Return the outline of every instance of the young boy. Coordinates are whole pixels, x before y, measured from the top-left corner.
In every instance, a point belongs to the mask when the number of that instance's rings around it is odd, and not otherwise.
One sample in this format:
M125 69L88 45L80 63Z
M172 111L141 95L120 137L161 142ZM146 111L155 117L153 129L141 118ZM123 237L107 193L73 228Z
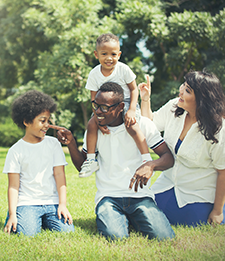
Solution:
M99 60L99 65L92 69L88 77L87 83L85 88L89 89L91 92L92 107L94 108L96 105L93 101L98 90L103 83L108 82L116 82L123 88L124 92L125 101L124 119L126 128L128 132L134 139L139 150L142 155L143 162L151 160L146 140L137 123L136 119L140 118L140 109L138 103L138 91L135 79L137 77L128 66L118 61L121 55L120 46L118 37L110 33L101 35L97 38L96 49L94 52L95 57ZM87 159L82 166L78 177L88 177L95 171L99 169L98 163L95 158L95 150L97 139L97 134L98 128L104 133L109 134L109 129L105 126L98 126L94 116L88 121L87 134ZM116 105L101 112L107 113L107 110L112 110Z
M9 149L4 166L3 172L8 174L8 213L5 225L4 231L8 233L12 231L16 233L22 233L26 235L31 236L41 232L41 228L59 231L74 231L71 215L66 207L66 181L64 167L67 163L60 144L57 139L46 135L49 126L50 114L56 110L56 105L53 99L49 95L33 90L27 92L16 99L13 104L12 111L12 116L13 120L20 128L25 129L25 135Z

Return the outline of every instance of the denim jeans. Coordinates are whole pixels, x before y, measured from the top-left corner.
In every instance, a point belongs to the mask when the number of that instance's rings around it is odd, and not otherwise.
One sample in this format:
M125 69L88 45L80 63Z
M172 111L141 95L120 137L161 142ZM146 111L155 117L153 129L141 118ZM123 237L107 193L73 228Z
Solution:
M105 197L96 205L96 220L97 226L99 233L108 238L114 239L121 238L129 236L129 225L133 226L135 230L141 232L145 236L146 236L150 239L154 238L158 238L158 240L162 240L168 238L172 238L176 235L171 227L169 222L164 214L156 205L154 201L150 197L138 198L132 198L128 197L120 198Z
M23 235L33 236L36 234L41 232L41 228L46 229L58 231L62 231L67 232L74 231L74 226L67 223L64 223L65 220L63 216L59 220L57 212L58 206L58 205L27 205L23 206L18 206L17 209L16 213L17 217L17 228L16 233L20 234L21 233L25 234ZM6 220L5 224L6 224L9 217L8 214Z

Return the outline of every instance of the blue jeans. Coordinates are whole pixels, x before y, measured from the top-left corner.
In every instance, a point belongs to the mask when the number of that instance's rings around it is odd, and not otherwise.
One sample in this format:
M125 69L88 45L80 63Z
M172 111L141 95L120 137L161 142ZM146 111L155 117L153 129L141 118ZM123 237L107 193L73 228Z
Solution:
M64 223L64 219L63 215L60 220L57 213L58 205L27 205L23 206L18 206L17 209L16 213L17 217L17 228L16 233L20 234L21 233L25 234L23 235L33 236L36 234L41 232L41 228L46 229L58 231L62 231L67 232L74 231L74 226L67 223ZM7 222L9 217L8 214L6 220L5 225Z
M160 209L156 205L154 201L150 197L138 198L132 198L128 197L120 198L105 197L97 204L96 211L96 220L97 226L99 233L108 238L114 239L121 238L129 236L129 225L133 226L135 230L141 232L145 237L146 235L149 239L156 238L162 240L168 238L173 238L175 234L168 221L166 217Z
M161 193L155 194L155 199L159 208L163 211L172 225L183 225L194 226L194 227L200 224L206 224L207 222L208 217L213 208L213 204L211 203L196 203L188 204L181 208L179 208L174 191L174 188L171 189ZM225 206L224 204L223 210L224 218L221 224L224 224L225 218Z

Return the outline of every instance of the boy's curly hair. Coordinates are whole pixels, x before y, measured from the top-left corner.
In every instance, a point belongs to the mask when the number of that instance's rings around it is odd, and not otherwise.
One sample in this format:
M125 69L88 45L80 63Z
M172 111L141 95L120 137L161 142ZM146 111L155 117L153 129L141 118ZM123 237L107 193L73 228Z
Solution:
M55 102L50 96L41 92L35 90L31 90L22 95L15 99L12 105L12 118L15 124L19 127L23 129L25 129L26 128L23 122L25 121L27 123L32 123L35 117L45 111L49 111L51 113L55 111L57 107L57 106Z

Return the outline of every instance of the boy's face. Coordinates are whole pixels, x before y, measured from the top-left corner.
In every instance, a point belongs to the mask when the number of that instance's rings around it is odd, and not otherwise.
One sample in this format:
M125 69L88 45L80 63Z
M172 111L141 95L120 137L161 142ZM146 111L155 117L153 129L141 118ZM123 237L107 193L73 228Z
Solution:
M94 52L95 56L99 61L101 65L101 70L104 76L109 76L113 71L116 64L119 59L121 54L119 42L115 41L111 41L107 42L104 42L97 46L97 50L95 51Z
M50 113L49 111L45 111L35 117L32 123L28 123L24 122L24 124L26 127L26 131L25 135L23 139L28 142L32 143L36 143L40 142L44 138L47 131L49 127Z

